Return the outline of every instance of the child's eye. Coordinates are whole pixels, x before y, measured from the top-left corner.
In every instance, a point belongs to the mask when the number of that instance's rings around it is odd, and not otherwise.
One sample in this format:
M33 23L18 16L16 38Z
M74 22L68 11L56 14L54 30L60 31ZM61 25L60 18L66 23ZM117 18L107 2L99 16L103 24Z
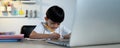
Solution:
M60 23L52 23L50 24L55 24L60 25Z
M50 24L54 24L56 23L52 23Z
M57 24L60 25L60 23Z

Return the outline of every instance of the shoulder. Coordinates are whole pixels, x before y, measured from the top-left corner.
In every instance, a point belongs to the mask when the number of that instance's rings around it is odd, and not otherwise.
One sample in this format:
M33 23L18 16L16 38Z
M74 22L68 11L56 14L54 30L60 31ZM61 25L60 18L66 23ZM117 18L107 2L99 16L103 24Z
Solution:
M37 24L34 30L36 32L43 32L44 28L43 24L45 23L43 22L39 22L41 23Z
M70 32L72 31L63 25L59 25L61 26L59 28L64 32Z
M40 22L39 25L38 23L36 27L40 27L40 28L45 26L42 24L45 24L45 22Z
M60 25L59 28L60 34L63 35L70 34L71 32L68 28L63 25Z
M67 28L63 25L60 25L59 28L61 29L65 29Z

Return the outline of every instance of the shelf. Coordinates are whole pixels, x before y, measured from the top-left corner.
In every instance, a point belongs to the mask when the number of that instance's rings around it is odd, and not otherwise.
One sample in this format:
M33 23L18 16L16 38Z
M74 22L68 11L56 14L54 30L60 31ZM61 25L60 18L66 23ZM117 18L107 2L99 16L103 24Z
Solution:
M21 15L19 16L0 16L0 18L25 18L25 16Z
M21 1L22 3L27 4L35 4L37 2L35 1Z
M29 17L31 16L25 17L25 15L13 15L11 16L0 16L0 18L41 18L39 17Z

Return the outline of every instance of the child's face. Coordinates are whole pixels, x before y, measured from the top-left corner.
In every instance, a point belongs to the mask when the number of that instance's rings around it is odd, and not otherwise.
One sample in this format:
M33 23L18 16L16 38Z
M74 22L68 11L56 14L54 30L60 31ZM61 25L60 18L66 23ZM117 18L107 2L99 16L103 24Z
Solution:
M60 24L61 23L53 22L52 20L48 19L46 21L48 26L52 29L54 30L58 28Z

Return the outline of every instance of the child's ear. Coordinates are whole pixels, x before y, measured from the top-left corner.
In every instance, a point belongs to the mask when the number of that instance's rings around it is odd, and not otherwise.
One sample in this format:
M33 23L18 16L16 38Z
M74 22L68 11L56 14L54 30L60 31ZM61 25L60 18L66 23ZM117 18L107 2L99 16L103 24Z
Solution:
M47 22L48 18L47 17L44 18Z

